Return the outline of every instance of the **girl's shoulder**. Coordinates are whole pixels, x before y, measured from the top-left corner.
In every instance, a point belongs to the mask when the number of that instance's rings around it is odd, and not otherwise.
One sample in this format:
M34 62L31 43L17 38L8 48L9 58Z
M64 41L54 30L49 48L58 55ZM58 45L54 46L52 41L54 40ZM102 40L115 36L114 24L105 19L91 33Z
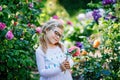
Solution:
M67 47L63 44L65 43L60 42L60 43L63 47L64 51L65 54L67 51Z
M36 53L37 54L44 55L44 51L43 53L42 49L40 45L36 50L35 54Z
M64 53L67 53L67 47L64 46Z

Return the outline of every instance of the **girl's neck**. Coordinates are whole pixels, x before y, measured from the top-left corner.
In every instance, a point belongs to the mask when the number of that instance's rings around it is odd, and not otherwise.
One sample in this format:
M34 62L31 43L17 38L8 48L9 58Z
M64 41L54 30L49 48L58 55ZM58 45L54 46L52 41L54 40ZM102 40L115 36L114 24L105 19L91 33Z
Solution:
M47 44L48 48L56 48L57 46L58 45L52 44Z
M51 41L47 40L46 39L47 47L50 48L56 48L57 46L57 44L53 44L49 42Z

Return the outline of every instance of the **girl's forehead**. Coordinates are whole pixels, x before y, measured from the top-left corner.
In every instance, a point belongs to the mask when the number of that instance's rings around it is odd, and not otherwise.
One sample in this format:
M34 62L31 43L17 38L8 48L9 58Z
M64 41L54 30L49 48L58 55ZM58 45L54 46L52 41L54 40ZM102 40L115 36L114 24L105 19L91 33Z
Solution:
M59 28L60 27L56 27L52 29L62 32L63 32L63 29Z

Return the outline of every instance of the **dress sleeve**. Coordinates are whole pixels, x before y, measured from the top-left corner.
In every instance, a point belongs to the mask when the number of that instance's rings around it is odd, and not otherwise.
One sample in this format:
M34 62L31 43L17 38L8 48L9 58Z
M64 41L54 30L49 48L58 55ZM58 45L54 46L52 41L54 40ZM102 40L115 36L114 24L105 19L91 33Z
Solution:
M40 73L40 76L46 77L50 77L55 76L62 72L62 69L61 71L60 67L52 69L45 69L45 63L44 58L44 54L40 48L36 50L36 61L39 73Z
M72 61L72 56L71 55L67 55L67 49L68 48L64 47L64 51L66 55L67 56L68 56L67 60L69 61L70 65L71 68L74 64L73 59Z

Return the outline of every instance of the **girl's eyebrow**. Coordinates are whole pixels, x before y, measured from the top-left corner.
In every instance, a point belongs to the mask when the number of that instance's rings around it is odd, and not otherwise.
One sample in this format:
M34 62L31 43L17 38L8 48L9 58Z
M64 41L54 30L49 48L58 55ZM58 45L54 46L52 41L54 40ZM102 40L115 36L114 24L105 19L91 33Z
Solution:
M62 33L61 35L60 32L54 29L52 30L55 32L57 32L57 35L60 37L62 37Z

